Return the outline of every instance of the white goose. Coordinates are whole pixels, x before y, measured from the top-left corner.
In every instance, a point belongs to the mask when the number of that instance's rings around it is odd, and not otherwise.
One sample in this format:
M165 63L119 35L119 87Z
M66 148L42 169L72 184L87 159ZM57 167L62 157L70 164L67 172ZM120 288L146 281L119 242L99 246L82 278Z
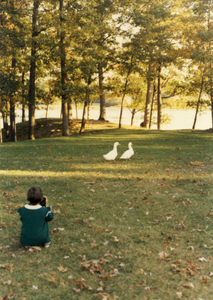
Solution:
M120 145L118 142L115 142L113 148L113 150L112 150L106 154L102 156L106 159L104 160L114 160L117 156L118 152L117 154L117 146Z
M134 155L134 151L132 147L132 143L130 141L128 144L129 149L124 152L120 158L121 159L129 159Z

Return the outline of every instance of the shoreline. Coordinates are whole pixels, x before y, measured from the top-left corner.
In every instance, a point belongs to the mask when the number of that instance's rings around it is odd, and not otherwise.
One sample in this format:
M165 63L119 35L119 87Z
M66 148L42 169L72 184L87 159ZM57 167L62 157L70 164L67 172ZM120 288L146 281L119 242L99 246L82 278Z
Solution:
M165 109L161 111L163 115L167 115L171 120L170 124L162 124L161 130L177 130L192 129L195 114L195 110L189 109ZM202 130L206 130L212 128L211 121L211 110L207 110L198 114L197 121L195 129ZM120 106L111 106L106 108L106 120L112 123L119 124ZM48 112L48 118L60 118L60 107L59 103L58 105L50 105ZM125 107L123 111L122 125L130 125L131 121L131 113L129 109ZM93 104L90 108L90 119L98 120L99 116L99 105ZM36 109L35 118L38 119L46 117L46 113L45 106L41 105L41 109ZM135 115L133 126L140 127L140 124L143 120L143 113L140 112ZM81 119L82 115L83 107L78 107L76 115L76 110L73 106L73 118ZM17 109L16 114L16 123L21 123L21 109ZM157 125L153 125L150 129L157 129ZM2 129L3 121L4 120L0 119L0 125ZM26 118L28 121L28 110L26 110ZM154 117L156 120L156 113Z

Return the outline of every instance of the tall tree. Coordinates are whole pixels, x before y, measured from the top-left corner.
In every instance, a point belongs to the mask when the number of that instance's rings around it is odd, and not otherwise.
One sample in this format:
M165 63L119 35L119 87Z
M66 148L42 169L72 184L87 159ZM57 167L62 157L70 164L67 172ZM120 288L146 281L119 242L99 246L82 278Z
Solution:
M205 70L202 76L203 79L199 81L200 86L197 87L200 95L200 91L207 93L211 102L212 122L212 128L213 126L213 47L212 43L213 35L213 0L191 0L187 2L183 2L185 13L184 23L188 25L183 28L182 42L189 53L188 59L189 58L191 63L189 65L191 71L194 67L194 81L196 80L197 74L196 69ZM196 112L199 111L201 104L201 100L199 96L198 97L196 108Z
M22 10L25 4L24 1L20 3L13 0L8 2L2 2L0 6L0 18L1 24L0 28L1 34L2 39L0 45L0 49L2 60L4 60L2 71L3 71L1 78L6 77L7 79L0 88L1 92L2 100L4 99L4 108L6 108L3 113L4 125L8 126L6 110L7 111L8 103L9 103L10 109L10 130L9 137L10 141L16 141L16 131L15 106L19 98L20 90L20 86L19 77L20 73L19 71L21 63L21 50L24 44L23 39L25 33L25 29L22 22L23 20L23 12Z
M34 131L35 121L35 90L36 70L36 64L37 44L37 38L39 34L38 23L38 14L40 2L40 0L33 0L33 4L32 23L32 34L31 49L30 70L29 91L29 128L28 139L32 140L35 139Z
M69 134L69 118L68 99L66 90L67 80L66 60L65 37L65 28L64 9L64 2L63 0L59 0L60 20L60 45L59 43L61 62L61 74L62 102L62 114L63 118L62 127L62 135L64 136L68 136Z
M138 45L136 54L139 61L147 66L146 76L147 80L147 93L145 111L145 119L144 123L146 127L148 127L150 115L150 108L151 86L156 73L158 77L158 85L161 84L161 80L162 73L166 67L177 59L177 51L175 51L175 45L176 35L178 30L174 26L173 21L176 16L174 12L172 14L170 1L166 0L152 1L146 1L140 0L140 5L136 4L133 4L130 11L130 17L135 27L135 33L132 34L131 40L134 45ZM161 87L158 86L157 92L158 104L158 128L160 128L161 118L161 111L162 107L161 102Z

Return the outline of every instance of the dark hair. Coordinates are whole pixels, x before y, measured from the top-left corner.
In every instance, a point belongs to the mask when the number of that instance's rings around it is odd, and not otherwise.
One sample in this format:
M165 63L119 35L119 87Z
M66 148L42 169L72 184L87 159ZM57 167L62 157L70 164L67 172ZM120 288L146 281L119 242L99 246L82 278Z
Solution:
M36 204L40 203L43 198L43 193L40 187L38 186L35 186L31 187L28 191L27 196L27 200L32 204Z

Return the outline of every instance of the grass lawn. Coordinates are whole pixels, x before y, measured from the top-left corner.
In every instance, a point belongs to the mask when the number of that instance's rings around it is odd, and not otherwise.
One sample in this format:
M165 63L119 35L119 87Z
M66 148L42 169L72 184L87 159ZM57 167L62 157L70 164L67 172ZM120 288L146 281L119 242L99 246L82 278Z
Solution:
M210 300L213 292L213 206L212 199L213 131L156 131L117 129L112 129L91 134L87 133L68 137L58 137L14 143L5 143L0 146L0 236L0 299L37 300L62 299L142 300L153 299L167 300L175 299ZM52 243L50 248L35 252L26 251L19 245L19 239L21 224L17 210L21 206L26 203L26 192L33 185L40 185L56 213L54 220L49 223ZM127 148L128 142L132 141L135 154L130 161L105 162L102 155L111 150L115 140L121 144L118 149L119 157Z

